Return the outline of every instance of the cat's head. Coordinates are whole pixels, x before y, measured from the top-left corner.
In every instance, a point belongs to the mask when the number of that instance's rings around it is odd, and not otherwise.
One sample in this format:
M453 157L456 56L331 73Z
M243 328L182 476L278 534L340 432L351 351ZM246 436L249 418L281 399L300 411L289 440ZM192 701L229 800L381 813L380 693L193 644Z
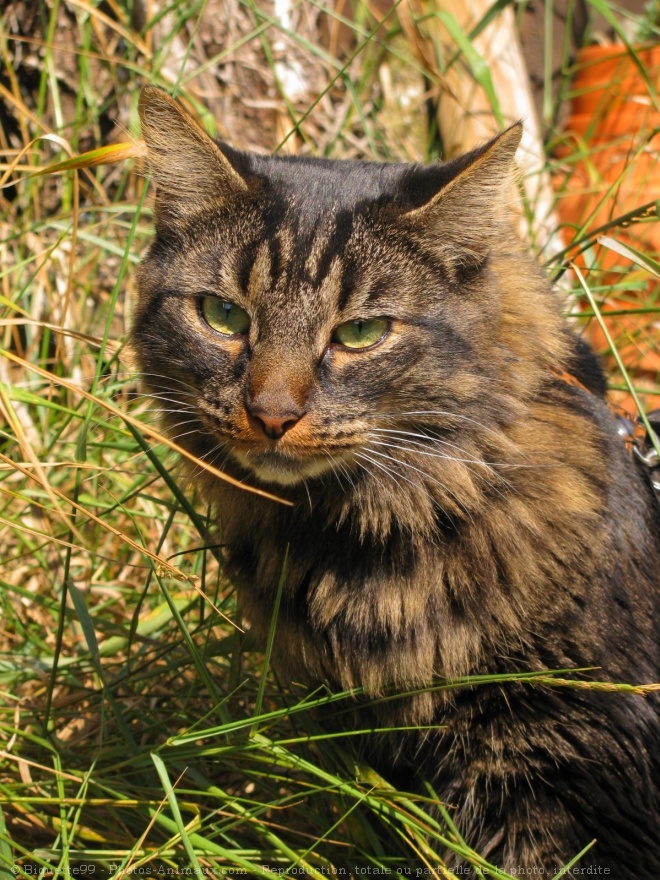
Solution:
M156 239L140 267L133 343L149 389L159 401L173 438L216 465L260 484L287 486L334 474L347 485L368 472L392 472L401 458L424 452L425 438L444 436L445 447L483 409L486 398L502 411L506 399L499 386L503 363L518 358L501 340L502 308L500 264L516 247L506 216L513 159L522 131L516 124L486 145L454 161L427 166L336 161L254 155L215 142L161 90L147 86L139 100L142 131L155 187ZM402 469L402 479L416 479L414 471Z

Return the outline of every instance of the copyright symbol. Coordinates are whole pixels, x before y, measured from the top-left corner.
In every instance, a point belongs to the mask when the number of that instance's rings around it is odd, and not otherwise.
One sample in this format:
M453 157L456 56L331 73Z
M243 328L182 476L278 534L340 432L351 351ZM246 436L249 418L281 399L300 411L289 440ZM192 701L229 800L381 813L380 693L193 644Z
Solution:
M20 870L20 869L18 866L14 865L10 869L13 874L18 874Z

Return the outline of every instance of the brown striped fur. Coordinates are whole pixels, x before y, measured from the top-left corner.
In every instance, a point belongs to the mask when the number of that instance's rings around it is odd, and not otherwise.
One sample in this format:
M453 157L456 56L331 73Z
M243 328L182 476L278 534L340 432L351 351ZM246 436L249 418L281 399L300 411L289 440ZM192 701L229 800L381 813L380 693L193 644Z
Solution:
M427 167L256 156L214 142L160 90L146 88L140 102L143 134L156 188L156 239L137 272L139 293L132 339L148 388L161 400L166 424L179 442L246 483L267 488L295 503L288 508L201 475L198 489L217 503L218 523L245 616L258 639L265 640L286 546L290 554L273 655L277 670L291 680L363 688L368 697L422 687L435 679L481 673L597 667L596 678L645 684L659 680L660 515L649 482L626 451L602 397L603 380L592 353L568 330L550 286L509 227L507 208L520 125L456 161ZM458 826L476 849L505 869L558 867L595 837L600 841L580 864L608 868L615 879L650 878L660 866L660 722L656 697L516 685L424 694L375 705L378 725L441 724L436 734L393 736L379 746L403 768L412 760L454 810ZM205 323L200 312L200 295L222 297L250 315L250 331L238 337L221 335ZM335 328L345 321L387 318L390 328L378 345L356 352L331 341ZM260 419L290 420L278 439L266 435ZM582 385L561 381L563 372L577 375Z

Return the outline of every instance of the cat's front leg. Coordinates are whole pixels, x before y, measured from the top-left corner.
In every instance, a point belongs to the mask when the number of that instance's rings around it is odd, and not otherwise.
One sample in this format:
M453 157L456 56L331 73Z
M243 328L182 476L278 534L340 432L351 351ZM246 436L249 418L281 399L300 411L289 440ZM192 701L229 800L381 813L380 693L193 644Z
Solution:
M470 712L459 702L439 745L429 745L422 771L430 776L435 767L435 789L467 843L486 860L514 875L554 877L564 865L593 843L592 847L575 865L581 876L608 876L616 880L651 880L660 864L660 818L653 739L648 737L648 722L655 710L651 705L591 691L564 690L560 693L538 688L530 693L509 691L506 709L494 693L480 696L478 710ZM456 868L463 863L448 853L447 864Z

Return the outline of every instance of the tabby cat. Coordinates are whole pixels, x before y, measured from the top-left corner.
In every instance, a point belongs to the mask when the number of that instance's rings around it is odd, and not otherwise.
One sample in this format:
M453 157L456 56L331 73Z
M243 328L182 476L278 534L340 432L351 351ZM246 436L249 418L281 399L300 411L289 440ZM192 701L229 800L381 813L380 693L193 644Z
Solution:
M508 202L521 126L516 124L483 146L455 160L426 166L253 155L214 141L162 91L147 86L140 99L142 132L155 187L155 239L138 272L133 344L149 390L160 400L170 432L190 451L240 481L292 502L287 506L205 474L199 478L201 492L216 503L229 565L250 630L262 641L267 633L286 547L290 550L273 654L276 669L291 680L345 689L360 685L368 697L423 687L436 679L474 674L596 667L595 679L641 683L660 681L660 512L649 480L627 451L604 399L604 381L592 352L566 327L553 291L510 227ZM621 880L655 877L660 867L660 717L658 696L511 684L422 694L376 704L376 724L388 726L439 724L437 732L391 738L389 761L405 768L408 759L433 785L470 844L492 862L508 870L552 872L597 837L580 867Z

